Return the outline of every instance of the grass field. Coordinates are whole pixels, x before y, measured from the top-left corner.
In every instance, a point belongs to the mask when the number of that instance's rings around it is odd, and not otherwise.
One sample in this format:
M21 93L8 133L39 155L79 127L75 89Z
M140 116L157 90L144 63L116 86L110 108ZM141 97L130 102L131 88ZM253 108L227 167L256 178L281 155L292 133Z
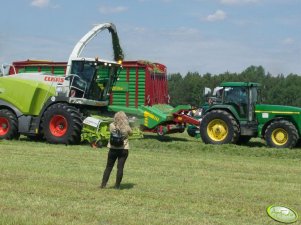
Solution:
M291 207L301 215L301 149L267 149L259 139L250 142L248 146L225 145L221 146L204 145L200 140L191 138L185 134L176 134L159 141L155 135L148 135L143 139L131 141L131 149L125 168L121 190L112 189L115 179L115 168L112 173L107 190L98 188L105 166L108 148L94 150L87 145L73 146L53 145L28 141L24 138L19 141L0 141L0 224L6 225L15 224L19 225L28 224L80 224L119 225L157 224L163 225L170 224L239 225L248 224L252 225L279 224L267 216L266 207L275 204ZM300 220L294 224L300 224Z

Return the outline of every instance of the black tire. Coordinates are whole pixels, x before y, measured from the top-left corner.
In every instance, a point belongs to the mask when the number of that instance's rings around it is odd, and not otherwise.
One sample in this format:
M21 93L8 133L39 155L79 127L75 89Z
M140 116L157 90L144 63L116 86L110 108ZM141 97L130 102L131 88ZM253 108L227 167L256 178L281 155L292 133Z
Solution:
M197 132L199 128L195 126L190 125L189 127L188 125L187 131L188 135L192 137L195 137L197 135L196 132L196 130Z
M244 145L248 143L252 137L250 136L245 136L241 135L238 140L236 144L240 145Z
M0 112L0 139L12 140L13 139L18 139L20 135L18 132L18 120L15 114L11 111L7 109L1 109Z
M299 138L298 132L296 128L292 122L285 120L279 120L271 123L267 128L264 137L268 146L270 147L277 148L291 148L295 147Z
M79 144L81 139L82 121L83 121L80 113L78 109L65 103L56 103L58 104L51 105L44 113L42 120L41 130L47 142L54 144Z
M230 143L235 144L237 141L239 137L239 126L237 122L231 114L226 111L220 110L212 110L212 111L205 114L200 124L200 134L202 139L204 143L209 144L228 144Z

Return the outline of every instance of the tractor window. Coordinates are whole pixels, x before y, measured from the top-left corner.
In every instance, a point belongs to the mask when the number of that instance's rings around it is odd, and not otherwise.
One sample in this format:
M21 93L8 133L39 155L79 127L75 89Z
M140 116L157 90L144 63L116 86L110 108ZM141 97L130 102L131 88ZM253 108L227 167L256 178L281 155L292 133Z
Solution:
M225 88L224 89L224 103L232 105L236 110L239 115L243 118L244 118L247 116L248 104L248 95L247 88L245 87L227 87Z
M227 103L246 103L248 102L248 98L247 91L246 87L226 87L224 90L224 102Z

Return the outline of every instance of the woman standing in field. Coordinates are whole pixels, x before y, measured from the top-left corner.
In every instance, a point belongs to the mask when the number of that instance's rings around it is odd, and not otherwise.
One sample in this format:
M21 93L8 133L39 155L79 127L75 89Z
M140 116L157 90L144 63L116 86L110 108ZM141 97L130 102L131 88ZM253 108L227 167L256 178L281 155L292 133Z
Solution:
M124 112L120 111L121 112L117 112L114 116L114 121L110 124L109 128L111 135L114 133L119 132L122 136L122 141L120 144L116 143L111 143L111 141L109 141L108 146L109 150L108 155L106 167L103 175L102 182L100 188L105 188L110 176L110 174L114 166L116 160L118 159L117 168L116 182L114 187L118 189L120 188L120 184L122 180L124 167L127 157L128 157L129 143L128 137L132 134L132 130L130 126L129 127L129 122L128 118Z

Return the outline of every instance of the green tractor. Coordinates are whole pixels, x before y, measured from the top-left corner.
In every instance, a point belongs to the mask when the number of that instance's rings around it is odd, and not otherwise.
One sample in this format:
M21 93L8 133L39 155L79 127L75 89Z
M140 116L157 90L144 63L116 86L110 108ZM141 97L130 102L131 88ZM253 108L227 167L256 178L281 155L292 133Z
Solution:
M0 139L16 139L22 134L32 138L46 139L48 143L69 144L76 144L80 142L84 119L93 114L100 114L104 108L108 105L108 97L113 85L117 78L121 63L116 61L123 59L122 51L120 47L116 29L114 25L110 23L97 25L82 38L77 44L70 55L66 71L66 76L59 77L52 74L36 73L22 73L6 76L4 69L0 78ZM80 54L87 43L101 31L105 29L109 30L112 36L114 55L114 61L101 60L97 58L91 58L81 57ZM100 74L103 81L97 80Z
M243 144L248 142L251 138L256 137L264 138L269 147L280 148L293 148L297 143L301 134L301 108L289 106L258 104L258 91L260 86L258 83L246 82L224 82L219 87L214 90L212 97L208 97L208 91L206 94L208 103L203 108L200 126L200 135L204 143L209 144L226 144L230 143L237 144Z

